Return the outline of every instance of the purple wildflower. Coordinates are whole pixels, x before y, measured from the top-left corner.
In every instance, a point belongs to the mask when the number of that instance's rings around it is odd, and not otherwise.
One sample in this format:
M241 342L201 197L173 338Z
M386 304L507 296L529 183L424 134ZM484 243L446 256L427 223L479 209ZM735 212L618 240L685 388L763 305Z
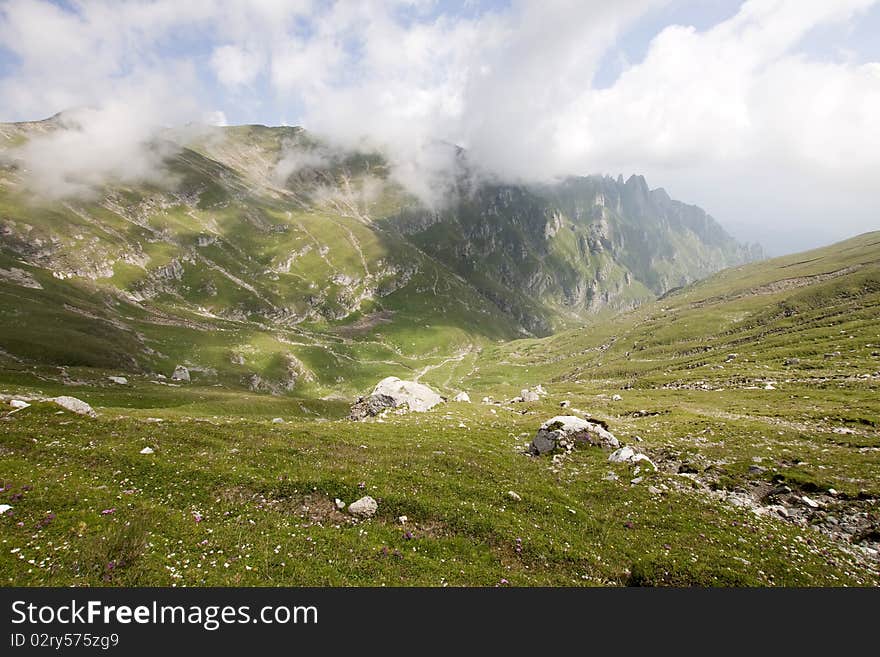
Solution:
M115 508L107 508L109 509L105 509L100 512L100 515L104 516L109 515L115 513Z

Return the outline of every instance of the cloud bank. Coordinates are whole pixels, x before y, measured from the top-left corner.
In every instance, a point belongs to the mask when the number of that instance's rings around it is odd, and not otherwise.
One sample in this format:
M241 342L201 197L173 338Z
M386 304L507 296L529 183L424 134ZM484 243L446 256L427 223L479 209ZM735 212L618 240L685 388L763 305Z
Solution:
M507 4L464 3L454 8L428 1L362 2L287 1L229 2L210 0L135 2L82 0L65 9L39 0L10 0L0 5L0 39L9 61L0 71L0 119L32 118L70 107L97 107L93 127L53 145L82 151L66 168L56 165L41 174L57 182L83 176L92 184L111 170L126 176L148 175L155 162L144 145L155 126L199 120L300 123L337 146L380 148L390 157L394 176L416 194L428 199L448 172L455 151L436 147L442 141L467 147L470 162L509 181L540 181L567 174L639 172L681 199L703 205L741 238L762 240L777 252L794 250L879 226L880 195L875 172L880 169L880 63L851 50L845 32L864 20L878 20L877 0L753 0L731 3L727 17L699 30L681 19L642 36L645 50L608 85L595 83L604 61L644 20L689 3L658 0L514 2ZM837 29L837 51L811 49L810 35ZM107 145L119 144L119 158Z

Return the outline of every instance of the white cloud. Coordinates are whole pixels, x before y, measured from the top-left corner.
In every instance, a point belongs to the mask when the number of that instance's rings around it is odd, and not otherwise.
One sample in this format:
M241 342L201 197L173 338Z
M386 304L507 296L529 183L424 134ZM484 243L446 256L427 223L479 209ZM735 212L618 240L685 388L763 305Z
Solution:
M214 49L211 59L211 65L214 72L220 82L229 87L235 87L252 83L263 69L263 58L261 53L234 45L224 45Z
M748 0L730 18L702 32L686 25L670 25L654 36L640 62L621 59L622 74L611 84L597 89L592 82L603 56L619 51L619 36L648 11L661 16L665 0L514 2L491 11L461 15L439 12L434 2L342 2L265 0L250 2L209 0L138 2L80 0L76 14L37 0L9 0L0 9L0 41L20 59L21 67L0 80L0 112L11 118L35 118L70 106L119 107L143 102L131 89L148 80L145 96L175 97L176 112L152 102L128 107L133 127L114 136L123 144L144 143L143 126L199 119L213 110L247 107L273 117L287 107L287 119L325 135L334 145L382 148L394 164L393 175L420 196L435 202L452 160L452 150L438 145L441 139L468 147L471 161L511 180L537 180L570 173L641 172L682 199L700 203L746 237L758 235L782 248L827 238L828 218L834 215L835 237L877 226L880 195L873 178L880 165L880 135L874 118L880 114L880 63L863 63L846 42L836 46L847 56L820 56L801 50L804 38L817 29L859 20L877 0ZM192 53L168 48L182 35L198 35ZM265 80L271 92L255 98L257 80Z

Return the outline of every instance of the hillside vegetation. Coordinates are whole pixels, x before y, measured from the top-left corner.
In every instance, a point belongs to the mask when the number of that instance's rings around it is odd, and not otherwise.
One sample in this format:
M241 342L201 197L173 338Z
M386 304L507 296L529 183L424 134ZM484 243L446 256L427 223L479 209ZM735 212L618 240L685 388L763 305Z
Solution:
M823 249L729 269L638 308L544 338L482 343L425 358L400 355L357 378L366 392L379 374L413 376L447 393L467 391L473 402L445 402L424 413L389 412L358 423L345 419L353 395L307 395L308 388L274 395L224 384L221 377L181 382L157 380L150 372L130 374L124 385L106 379L120 374L117 363L82 362L58 369L26 360L26 350L72 349L71 335L22 327L31 313L51 311L20 285L3 300L21 317L19 325L5 313L5 353L0 385L6 399L30 400L29 408L4 410L0 424L0 502L11 507L1 518L0 580L8 584L167 585L773 585L878 585L880 470L880 233L870 233ZM609 462L609 450L587 445L545 456L528 456L528 446L542 423L559 414L594 419L652 462ZM184 345L218 353L274 332L246 334L248 325L191 314L188 322L213 322L214 331L160 324L180 349L165 362L183 358ZM144 306L115 306L86 290L52 288L53 278L25 268L57 302L141 320ZM97 358L115 340L137 342L139 335L108 322L89 348ZM361 520L336 507L368 494L379 503L375 516ZM55 395L73 395L95 407L97 417L75 415L47 400ZM346 373L357 371L368 343L340 336L333 349L351 349ZM522 391L541 385L536 402L515 401ZM412 324L412 341L426 332Z

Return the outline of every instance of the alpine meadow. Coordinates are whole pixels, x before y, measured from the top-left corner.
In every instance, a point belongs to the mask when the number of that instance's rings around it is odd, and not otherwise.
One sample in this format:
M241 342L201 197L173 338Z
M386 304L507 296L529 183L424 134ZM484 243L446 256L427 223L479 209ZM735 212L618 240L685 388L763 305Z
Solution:
M864 35L880 22L877 3L729 2L717 17L706 3L563 3L473 3L453 10L440 3L309 3L308 15L261 16L255 2L159 12L164 3L34 2L0 2L0 254L0 582L3 586L530 587L536 586L823 587L880 586L880 226L877 50ZM60 35L48 53L35 55L28 11ZM42 70L68 57L83 70L77 86ZM805 102L804 88L824 89L822 98ZM224 116L208 121L201 109L217 106ZM853 52L837 57L823 39Z

